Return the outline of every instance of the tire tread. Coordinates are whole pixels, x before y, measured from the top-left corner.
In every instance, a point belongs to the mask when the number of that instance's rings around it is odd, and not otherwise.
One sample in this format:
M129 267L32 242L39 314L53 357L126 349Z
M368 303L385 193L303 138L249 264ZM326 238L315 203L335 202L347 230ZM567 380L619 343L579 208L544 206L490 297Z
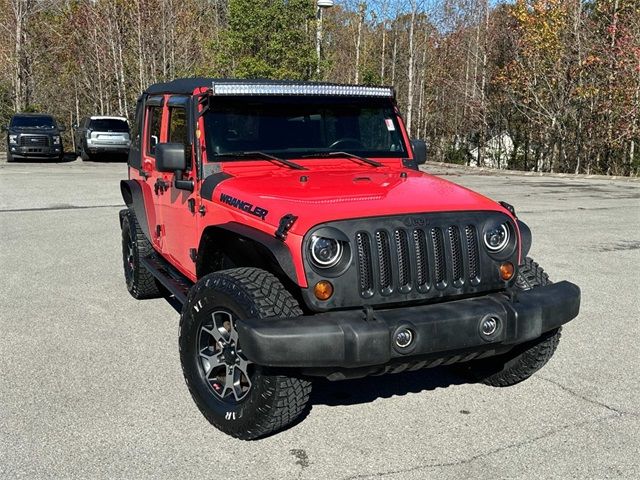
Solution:
M144 266L140 264L140 259L150 255L154 252L153 247L144 234L133 212L128 210L123 221L123 235L126 221L130 232L135 232L135 251L134 255L138 257L134 260L137 266L132 287L128 289L130 294L135 298L140 300L147 299L159 298L163 296L160 286L155 278Z

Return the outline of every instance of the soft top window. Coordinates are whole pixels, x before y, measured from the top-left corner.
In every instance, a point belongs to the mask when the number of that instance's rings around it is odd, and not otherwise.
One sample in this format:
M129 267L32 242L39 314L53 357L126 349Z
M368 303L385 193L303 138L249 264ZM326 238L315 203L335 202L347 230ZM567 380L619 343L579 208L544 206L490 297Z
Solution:
M26 128L32 127L49 128L54 128L56 127L54 119L50 116L43 115L41 116L14 116L11 121L11 127Z
M96 131L126 132L129 132L129 127L127 122L123 120L115 119L93 119L90 123L89 128Z

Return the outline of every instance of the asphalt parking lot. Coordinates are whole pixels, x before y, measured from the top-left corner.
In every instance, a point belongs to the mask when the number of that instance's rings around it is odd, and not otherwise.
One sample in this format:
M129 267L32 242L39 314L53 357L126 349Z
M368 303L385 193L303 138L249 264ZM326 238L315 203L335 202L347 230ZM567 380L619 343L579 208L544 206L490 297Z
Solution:
M126 291L122 275L118 213L122 203L117 182L126 176L126 164L89 162L7 164L0 155L0 452L0 478L194 478L301 479L640 478L640 347L640 181L468 173L463 170L435 168L445 177L515 206L520 217L532 227L534 241L531 254L556 280L567 279L582 286L582 314L565 327L558 351L546 368L524 383L503 390L465 382L453 369L441 369L337 383L317 382L310 412L302 422L275 436L251 443L231 439L209 425L192 402L182 377L177 346L177 313L165 300L135 301Z

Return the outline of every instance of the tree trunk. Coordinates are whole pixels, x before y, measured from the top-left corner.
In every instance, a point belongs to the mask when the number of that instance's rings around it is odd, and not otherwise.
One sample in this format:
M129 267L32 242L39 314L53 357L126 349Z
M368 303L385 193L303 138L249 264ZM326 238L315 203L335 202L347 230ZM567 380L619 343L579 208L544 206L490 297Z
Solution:
M414 82L414 41L415 21L417 6L415 0L413 0L412 4L411 21L409 35L409 61L408 70L407 115L407 120L406 125L408 134L411 135L412 131L413 96Z
M355 83L358 84L360 80L360 60L361 56L362 36L362 32L364 21L366 4L360 3L358 8L359 8L358 26L357 30L356 51L355 77Z

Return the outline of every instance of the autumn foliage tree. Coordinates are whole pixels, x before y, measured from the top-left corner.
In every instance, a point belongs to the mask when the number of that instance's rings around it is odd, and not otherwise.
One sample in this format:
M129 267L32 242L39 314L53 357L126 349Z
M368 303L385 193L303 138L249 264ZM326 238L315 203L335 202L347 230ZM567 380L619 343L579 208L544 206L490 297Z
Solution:
M339 0L323 13L322 61L316 59L316 0L0 0L0 122L4 124L14 111L47 110L69 125L86 114L119 114L131 117L137 96L151 83L195 75L330 81L347 83L392 84L411 136L427 139L431 160L529 170L626 175L640 174L640 5L637 0Z

